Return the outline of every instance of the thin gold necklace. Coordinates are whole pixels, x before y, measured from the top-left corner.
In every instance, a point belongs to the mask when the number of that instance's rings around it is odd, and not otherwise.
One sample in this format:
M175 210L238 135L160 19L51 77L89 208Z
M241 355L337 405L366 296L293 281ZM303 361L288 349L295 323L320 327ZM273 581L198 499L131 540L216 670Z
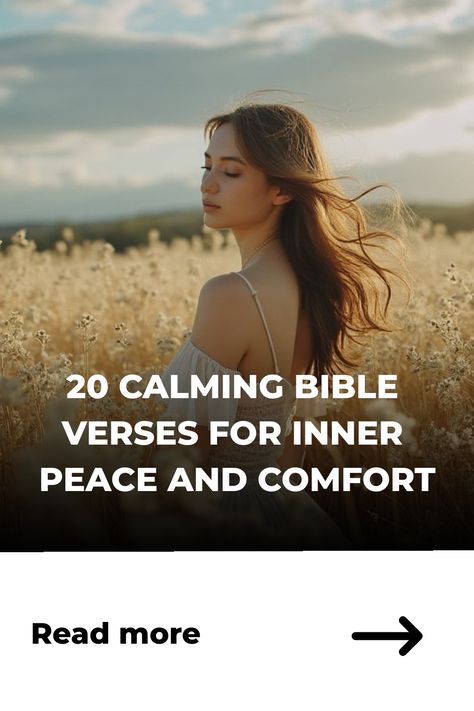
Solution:
M265 246L272 241L278 238L276 237L278 236L272 235L261 243L250 255L242 265L243 269L255 255Z

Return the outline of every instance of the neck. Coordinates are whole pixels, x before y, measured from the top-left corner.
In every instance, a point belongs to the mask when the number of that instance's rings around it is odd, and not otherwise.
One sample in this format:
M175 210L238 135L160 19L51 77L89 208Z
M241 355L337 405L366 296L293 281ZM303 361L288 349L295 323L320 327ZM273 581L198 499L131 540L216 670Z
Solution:
M229 225L238 245L243 266L250 260L252 253L266 240L275 235L279 235L282 210L282 206L273 206L267 212L263 219L243 223L234 227ZM273 251L278 241L276 240L268 246L268 250ZM262 249L267 252L267 246ZM260 257L260 252L256 258Z
M269 247L271 243L277 240L277 234L271 234L267 238L260 242L253 248L251 252L245 255L241 255L242 259L242 268L246 267L250 262L259 260L260 253Z
M252 230L247 232L233 230L234 235L240 252L242 267L252 260L253 262L253 254L257 258L261 249L266 251L267 247L275 244L278 233L278 229L276 226L270 227L268 226L263 229Z

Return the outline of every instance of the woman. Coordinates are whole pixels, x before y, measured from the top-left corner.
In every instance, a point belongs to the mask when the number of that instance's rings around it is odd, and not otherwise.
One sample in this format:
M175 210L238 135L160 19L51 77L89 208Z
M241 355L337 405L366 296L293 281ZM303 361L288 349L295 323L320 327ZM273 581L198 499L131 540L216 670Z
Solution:
M205 225L215 229L232 229L240 251L242 270L213 277L201 289L191 336L163 374L164 382L173 373L178 373L180 385L186 386L186 377L196 372L205 383L212 374L255 374L258 380L271 372L282 375L283 397L277 401L265 398L215 401L205 397L198 401L173 400L168 406L167 417L197 421L203 463L208 466L240 466L247 474L247 486L239 492L222 493L219 509L242 519L249 515L283 540L301 534L309 547L348 547L347 540L307 492L266 492L257 484L258 473L267 466L275 466L282 470L303 464L304 449L291 444L292 418L309 415L305 399L296 403L293 385L297 374L332 372L355 364L342 354L343 340L372 329L381 329L391 295L387 274L367 253L367 240L385 233L367 233L364 215L354 200L345 196L331 174L321 149L313 124L300 112L285 104L249 104L208 120L204 129L209 138L201 187ZM283 433L281 445L237 445L229 438L210 448L208 424L212 419L234 421L277 421ZM383 314L374 285L374 276L388 290Z

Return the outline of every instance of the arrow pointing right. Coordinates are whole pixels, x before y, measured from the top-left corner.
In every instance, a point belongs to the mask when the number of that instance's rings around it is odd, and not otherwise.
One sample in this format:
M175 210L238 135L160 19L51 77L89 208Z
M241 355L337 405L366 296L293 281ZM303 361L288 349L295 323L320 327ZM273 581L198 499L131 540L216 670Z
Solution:
M351 637L355 640L406 640L406 643L400 648L399 653L400 655L404 656L421 640L423 636L419 630L405 617L401 616L398 621L405 627L406 632L354 632Z

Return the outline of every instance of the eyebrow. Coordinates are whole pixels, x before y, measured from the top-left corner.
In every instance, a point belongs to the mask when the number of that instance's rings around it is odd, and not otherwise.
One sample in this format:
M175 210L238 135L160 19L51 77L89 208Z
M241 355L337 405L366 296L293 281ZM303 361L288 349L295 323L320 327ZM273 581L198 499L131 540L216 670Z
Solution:
M219 159L222 161L229 160L238 162L242 164L242 165L246 165L246 163L240 158L236 156L223 156ZM210 154L206 152L204 152L205 157L210 158L211 158Z

